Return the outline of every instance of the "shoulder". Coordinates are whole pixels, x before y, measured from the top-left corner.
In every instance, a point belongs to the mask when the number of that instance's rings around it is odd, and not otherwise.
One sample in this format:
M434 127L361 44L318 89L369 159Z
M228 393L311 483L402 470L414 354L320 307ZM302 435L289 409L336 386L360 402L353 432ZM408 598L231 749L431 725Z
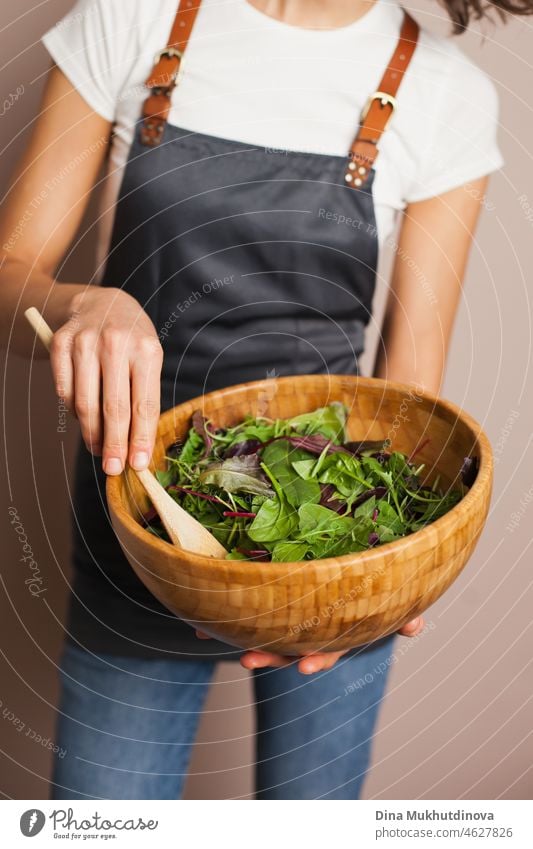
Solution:
M497 90L489 75L476 65L460 48L455 39L442 37L423 30L413 58L409 86L411 93L409 119L404 121L404 133L411 143L413 167L403 191L404 202L414 202L438 195L497 170L503 163L497 137L499 119Z
M177 11L177 0L76 0L72 8L61 21L74 23L74 19L84 17L88 22L91 18L104 20L108 22L120 19L127 21L141 17L146 18L170 10Z
M135 85L141 85L152 64L155 53L166 45L176 8L177 0L77 0L72 9L43 36L43 42L52 58L92 107L109 120L115 119L118 101Z
M59 38L66 42L70 40L74 41L77 47L88 49L98 43L109 43L120 49L121 45L128 46L132 52L144 42L151 42L161 29L169 31L177 6L177 0L77 0L71 10L49 30L45 37L49 40Z
M465 107L472 107L475 111L480 110L493 114L497 112L498 102L497 90L489 74L483 70L458 46L457 37L443 37L422 29L413 61L413 75L417 84L425 89L426 97L435 103L439 102L443 108L456 106L458 112L464 111Z

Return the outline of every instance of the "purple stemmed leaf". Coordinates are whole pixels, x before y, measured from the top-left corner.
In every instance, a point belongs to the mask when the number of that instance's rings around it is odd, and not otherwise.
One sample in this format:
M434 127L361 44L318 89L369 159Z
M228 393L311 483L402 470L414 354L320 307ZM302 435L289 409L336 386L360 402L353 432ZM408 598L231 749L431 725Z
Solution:
M248 558L252 560L258 561L262 561L266 562L271 560L271 555L269 551L261 549L255 549L257 550L242 548L237 548L236 550L243 555Z
M371 451L381 454L385 454L385 449L389 447L390 443L389 440L368 440L364 441L350 441L345 443L342 447L350 453L358 456L364 452Z
M264 444L269 444L280 440L284 440L290 443L293 447L302 449L314 455L319 456L327 447L327 453L339 453L337 452L349 453L345 448L332 442L322 435L317 434L306 436L285 436L275 437Z
M215 496L209 494L194 490L184 486L175 484L168 487L167 490L169 493L176 492L183 494L187 494L193 496L215 503L224 504L222 500Z
M476 456L472 457L465 457L460 472L463 484L468 487L472 486L476 479L479 467L479 458Z
M263 443L256 439L249 439L233 445L224 452L224 458L229 458L237 456L242 456L255 454L261 447Z
M387 488L384 486L379 486L367 490L355 499L352 506L354 510L355 509L375 495L376 500L383 498L387 492Z
M194 430L204 441L204 450L200 458L200 459L204 459L210 454L213 444L213 440L207 429L207 420L199 410L195 410L192 415L192 426Z
M346 508L346 502L340 499L331 498L336 492L336 488L331 484L320 484L321 494L319 504L332 510L337 513L341 514L345 512Z

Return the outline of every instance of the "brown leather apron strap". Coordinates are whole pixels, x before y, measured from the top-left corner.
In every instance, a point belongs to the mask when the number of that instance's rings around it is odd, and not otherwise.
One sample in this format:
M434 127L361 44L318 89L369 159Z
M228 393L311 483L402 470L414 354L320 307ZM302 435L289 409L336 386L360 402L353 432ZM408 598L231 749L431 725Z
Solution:
M370 96L361 116L359 130L352 144L345 176L346 183L359 189L368 178L378 154L378 144L396 106L395 96L415 50L419 33L419 26L409 14L405 13L397 45L376 92ZM182 58L188 43L202 0L180 0L166 48L156 55L154 67L145 83L151 90L143 105L143 121L140 138L142 143L148 146L157 146L161 142L171 106L171 96L176 84Z
M155 58L155 64L145 84L151 91L144 103L143 110L143 122L140 135L141 142L148 146L156 146L160 144L171 107L171 96L176 84L182 58L188 43L201 2L201 0L180 0L166 48L159 52Z
M405 13L397 45L377 89L369 98L361 115L359 129L351 147L345 178L346 183L355 188L360 188L368 178L378 154L378 144L396 107L396 94L414 53L419 35L419 26L409 14Z

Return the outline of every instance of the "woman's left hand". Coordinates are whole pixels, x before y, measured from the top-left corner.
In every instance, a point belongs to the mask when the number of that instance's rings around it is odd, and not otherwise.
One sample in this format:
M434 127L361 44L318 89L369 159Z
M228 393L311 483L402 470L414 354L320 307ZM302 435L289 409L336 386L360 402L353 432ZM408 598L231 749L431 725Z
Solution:
M254 650L245 652L240 659L240 663L245 669L252 670L267 667L281 667L295 663L295 658L269 652ZM298 661L298 670L303 674L311 674L330 669L347 651L341 652L323 652L306 655ZM419 616L402 627L398 633L403 636L414 637L421 633L425 625L423 617ZM201 632L197 631L197 636L202 639L209 639L209 637Z

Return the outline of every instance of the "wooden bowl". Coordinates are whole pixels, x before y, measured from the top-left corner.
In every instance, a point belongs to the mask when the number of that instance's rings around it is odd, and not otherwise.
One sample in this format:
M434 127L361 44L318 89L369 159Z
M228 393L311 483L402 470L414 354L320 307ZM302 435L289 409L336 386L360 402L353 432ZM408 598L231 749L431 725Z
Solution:
M165 449L188 431L193 410L200 409L217 427L238 424L247 414L284 418L316 409L335 400L344 402L349 408L348 433L350 440L392 440L392 448L408 454L418 447L416 460L425 463L430 479L440 472L443 484L459 484L464 457L477 455L480 467L475 482L457 506L440 519L408 537L362 552L338 557L300 563L228 561L194 555L157 538L145 531L138 520L150 503L132 470L107 479L107 497L113 526L127 559L142 582L168 609L192 625L225 642L244 649L261 648L292 655L318 651L339 651L361 645L393 632L435 602L460 573L474 549L486 519L492 487L493 463L490 445L480 426L457 406L426 394L418 394L408 385L350 376L312 375L251 382L206 394L165 412L160 419L154 457L155 468L165 468Z

